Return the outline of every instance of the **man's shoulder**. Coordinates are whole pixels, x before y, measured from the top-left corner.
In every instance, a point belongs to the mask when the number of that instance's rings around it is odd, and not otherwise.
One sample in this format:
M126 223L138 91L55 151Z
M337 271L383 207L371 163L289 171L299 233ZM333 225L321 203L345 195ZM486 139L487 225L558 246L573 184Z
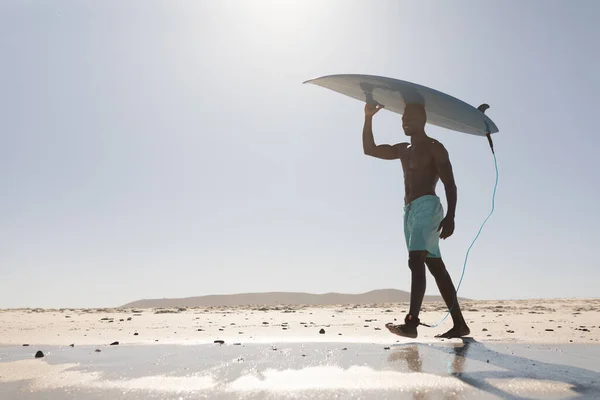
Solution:
M437 147L444 147L442 143L439 140L432 138L431 137L429 142L432 146Z
M430 153L433 157L436 160L440 161L444 161L449 159L449 155L447 150L442 143L435 139L431 139L430 146Z
M404 142L399 142L401 143L396 143L394 146L400 157L401 159L405 155L410 143Z
M432 151L439 152L445 152L446 150L445 146L439 141L436 139L431 138L429 142L429 147L430 147Z

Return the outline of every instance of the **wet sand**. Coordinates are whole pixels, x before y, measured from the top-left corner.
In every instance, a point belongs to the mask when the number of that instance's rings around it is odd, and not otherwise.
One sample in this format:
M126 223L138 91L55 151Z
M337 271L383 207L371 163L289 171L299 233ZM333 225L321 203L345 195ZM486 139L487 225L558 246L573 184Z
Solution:
M327 342L318 343L214 344L188 346L176 345L140 345L103 347L100 352L95 352L96 346L66 347L47 347L44 359L32 359L31 352L22 347L0 347L0 394L2 399L201 399L271 399L280 398L325 399L333 398L436 399L538 398L551 399L581 398L590 399L600 397L600 346L575 344L561 345L490 344L468 339L426 343L408 342L383 346L379 344Z
M600 398L600 331L598 319L600 299L468 302L462 305L473 334L467 339L438 340L432 336L452 327L449 319L437 328L421 327L419 339L411 340L391 335L384 326L386 322L402 320L408 304L341 305L334 307L297 306L158 309L118 309L0 310L0 399L82 399L311 398L389 398L430 399L497 398ZM428 323L438 322L445 314L443 303L426 303L421 318ZM44 358L34 359L34 353L43 350Z

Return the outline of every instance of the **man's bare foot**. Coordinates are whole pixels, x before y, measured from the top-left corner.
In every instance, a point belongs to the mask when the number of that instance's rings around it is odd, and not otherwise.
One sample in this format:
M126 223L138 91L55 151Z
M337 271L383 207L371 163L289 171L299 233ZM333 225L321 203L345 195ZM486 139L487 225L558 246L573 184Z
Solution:
M437 335L434 337L439 338L457 338L469 335L470 334L470 330L466 324L462 324L460 325L456 325L448 331L442 334Z
M384 326L392 333L399 336L411 338L416 338L418 335L416 325L408 325L404 324L400 325L396 325L391 323L388 323Z
M392 333L399 336L411 338L416 338L418 335L417 330L420 320L408 314L405 318L405 324L397 325L392 323L388 323L384 326Z

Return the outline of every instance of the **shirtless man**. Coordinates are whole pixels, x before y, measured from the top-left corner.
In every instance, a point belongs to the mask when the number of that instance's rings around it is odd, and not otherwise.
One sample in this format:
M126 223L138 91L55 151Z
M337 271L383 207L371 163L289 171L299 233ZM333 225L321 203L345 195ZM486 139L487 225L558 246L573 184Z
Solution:
M417 338L417 328L420 324L419 315L426 289L425 264L433 276L444 300L451 313L454 325L449 331L436 337L448 338L466 336L470 331L462 314L456 296L456 290L442 260L439 245L439 239L446 239L452 235L455 227L454 221L457 198L457 192L452 169L447 150L440 142L427 136L425 132L426 114L424 106L417 104L406 105L402 118L403 131L410 139L410 143L387 144L377 145L374 140L372 128L372 117L384 107L367 103L365 107L365 120L363 130L363 148L366 155L386 160L400 160L404 173L405 198L404 215L404 231L409 254L408 263L412 276L411 287L410 308L403 324L399 325L389 323L385 326L393 333L401 336L413 338ZM434 191L439 179L443 182L447 198L448 210L444 217L441 201Z

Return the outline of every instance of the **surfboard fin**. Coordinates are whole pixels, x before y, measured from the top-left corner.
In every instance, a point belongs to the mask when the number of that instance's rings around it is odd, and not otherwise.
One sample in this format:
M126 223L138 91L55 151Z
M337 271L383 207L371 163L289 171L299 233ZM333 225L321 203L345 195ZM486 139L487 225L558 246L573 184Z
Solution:
M486 134L486 136L488 140L489 145L491 149L492 153L496 153L494 151L493 142L491 137L491 133L488 131ZM488 104L484 103L477 108L480 112L481 112L485 114L485 111L491 107Z

